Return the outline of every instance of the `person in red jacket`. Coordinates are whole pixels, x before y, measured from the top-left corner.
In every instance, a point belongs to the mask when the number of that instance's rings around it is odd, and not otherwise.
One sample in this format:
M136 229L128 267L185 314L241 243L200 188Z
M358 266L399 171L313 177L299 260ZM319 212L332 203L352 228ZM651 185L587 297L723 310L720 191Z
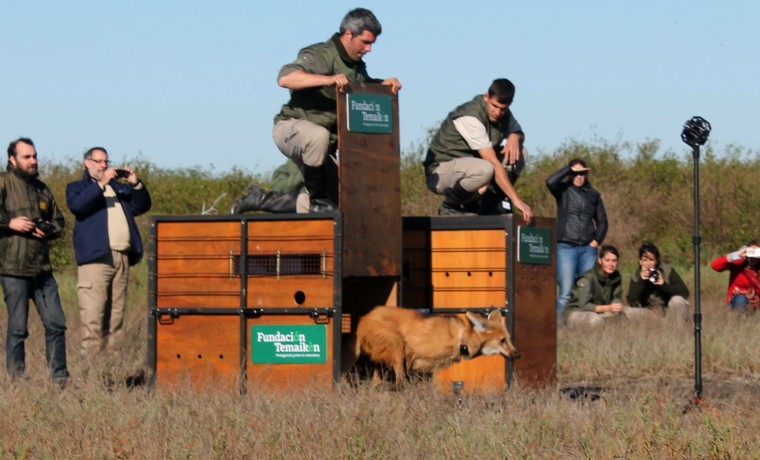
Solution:
M713 260L711 265L714 270L720 272L727 270L730 272L728 293L725 302L734 310L745 310L750 309L755 310L760 308L760 277L758 271L760 267L760 244L757 240L753 240L738 250L719 257Z

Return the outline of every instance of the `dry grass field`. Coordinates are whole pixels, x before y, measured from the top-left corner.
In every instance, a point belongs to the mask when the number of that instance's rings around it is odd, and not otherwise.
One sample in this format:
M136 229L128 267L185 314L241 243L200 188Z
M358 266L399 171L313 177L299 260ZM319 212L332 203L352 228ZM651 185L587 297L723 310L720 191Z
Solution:
M710 271L709 260L758 236L753 218L760 202L755 184L760 165L760 155L730 147L722 157L708 150L703 163L702 348L703 402L694 405L694 325L673 325L658 319L636 322L619 321L597 331L559 330L557 385L539 390L522 387L519 381L502 393L462 397L437 393L428 381L418 381L400 390L373 391L365 381L354 384L342 381L330 392L307 391L271 395L250 391L244 395L225 390L148 388L144 383L147 342L147 270L144 262L133 270L126 338L121 349L94 364L84 362L79 353L75 279L69 232L54 248L54 262L69 326L67 340L71 381L63 391L51 383L44 362L44 336L37 312L31 311L26 376L13 383L0 370L0 458L96 458L196 459L219 458L334 459L521 458L549 459L668 458L756 458L760 447L760 416L756 415L760 386L760 354L755 350L760 336L760 315L726 312L723 302L727 276ZM622 249L621 270L626 281L634 266L636 249L643 240L654 240L693 291L691 167L689 156L659 155L654 141L635 146L614 144L584 145L570 142L553 154L533 157L517 188L539 216L553 216L557 210L542 181L572 156L589 159L595 186L603 193L610 220L608 241ZM196 214L203 205L217 202L221 214L252 180L268 186L263 179L234 171L220 178L196 170L160 171L144 160L134 162L154 196L153 214ZM402 166L402 215L431 215L441 200L425 190L419 152L405 156ZM79 176L79 163L49 166L43 176L61 201L66 182ZM5 338L7 314L0 308L0 330ZM0 340L0 357L4 366L5 342ZM146 237L147 217L139 221Z
M43 331L36 313L31 313L26 376L15 383L0 375L0 413L4 417L0 438L0 458L551 458L754 458L760 446L760 420L755 411L760 389L760 357L755 349L760 330L760 316L727 312L718 299L703 300L703 380L705 401L694 406L694 333L692 325L677 326L658 319L633 323L621 321L597 331L559 330L557 386L540 390L523 388L518 381L504 393L463 397L437 393L428 381L419 381L399 391L372 391L367 381L354 384L342 382L331 392L302 392L278 395L183 388L173 391L147 388L139 378L145 370L147 313L144 298L135 298L128 318L128 337L122 350L94 365L87 365L78 354L78 318L72 291L61 288L69 323L68 346L72 381L63 391L51 383L45 368ZM63 287L71 284L65 273L58 276ZM709 276L708 283L722 283L722 278ZM5 314L0 315L0 328L5 333Z

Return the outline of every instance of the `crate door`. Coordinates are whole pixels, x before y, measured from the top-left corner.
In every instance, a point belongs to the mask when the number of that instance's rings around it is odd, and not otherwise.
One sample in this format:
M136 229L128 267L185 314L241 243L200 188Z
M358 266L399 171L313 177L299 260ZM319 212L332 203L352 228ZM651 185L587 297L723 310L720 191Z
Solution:
M235 255L239 254L241 245L241 227L239 221L157 221L155 230L156 238L155 273L156 290L155 307L160 308L235 308L240 306L240 279L235 272Z
M504 229L465 229L461 230L433 230L431 236L431 280L433 293L432 308L436 310L471 308L504 308L506 304L506 238Z
M241 320L237 315L183 315L173 318L166 316L157 320L156 331L156 381L161 386L175 387L180 386L227 388L232 390L237 389L240 374L241 352L240 330Z
M338 365L334 351L335 319L323 317L316 321L307 315L286 315L274 314L248 319L247 326L248 339L247 374L247 386L250 391L277 391L304 388L314 388L330 390L337 376Z
M286 220L248 221L247 288L247 307L252 308L324 308L333 306L336 270L335 253L335 221L331 219L307 220Z
M444 393L458 392L462 394L467 394L487 392L502 392L506 389L507 379L507 360L502 355L496 356L479 356L469 360L464 360L434 372L433 379L436 389ZM466 321L465 314L461 314L462 319Z

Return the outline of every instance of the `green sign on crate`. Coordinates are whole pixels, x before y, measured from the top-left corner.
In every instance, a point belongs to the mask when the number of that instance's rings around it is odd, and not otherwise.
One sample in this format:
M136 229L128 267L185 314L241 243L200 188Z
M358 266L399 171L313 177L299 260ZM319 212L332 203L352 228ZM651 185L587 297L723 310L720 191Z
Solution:
M251 362L261 364L320 364L325 363L327 354L326 325L302 325L284 324L282 325L263 325L251 327Z
M518 242L518 262L526 264L547 265L551 265L552 249L552 239L551 230L546 228L542 228L518 226L517 234Z
M382 134L389 134L393 132L392 98L388 95L384 95L361 93L348 93L346 98L347 102L347 111L348 115L347 126L348 130L352 132Z

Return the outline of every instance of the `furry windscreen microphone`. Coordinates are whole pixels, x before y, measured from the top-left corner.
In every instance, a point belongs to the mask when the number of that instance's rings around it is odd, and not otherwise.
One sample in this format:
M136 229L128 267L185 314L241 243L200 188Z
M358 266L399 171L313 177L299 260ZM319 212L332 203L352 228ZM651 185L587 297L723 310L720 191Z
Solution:
M681 137L684 142L693 148L695 148L700 145L704 145L706 142L710 133L711 127L710 123L702 117L695 116L685 123Z

